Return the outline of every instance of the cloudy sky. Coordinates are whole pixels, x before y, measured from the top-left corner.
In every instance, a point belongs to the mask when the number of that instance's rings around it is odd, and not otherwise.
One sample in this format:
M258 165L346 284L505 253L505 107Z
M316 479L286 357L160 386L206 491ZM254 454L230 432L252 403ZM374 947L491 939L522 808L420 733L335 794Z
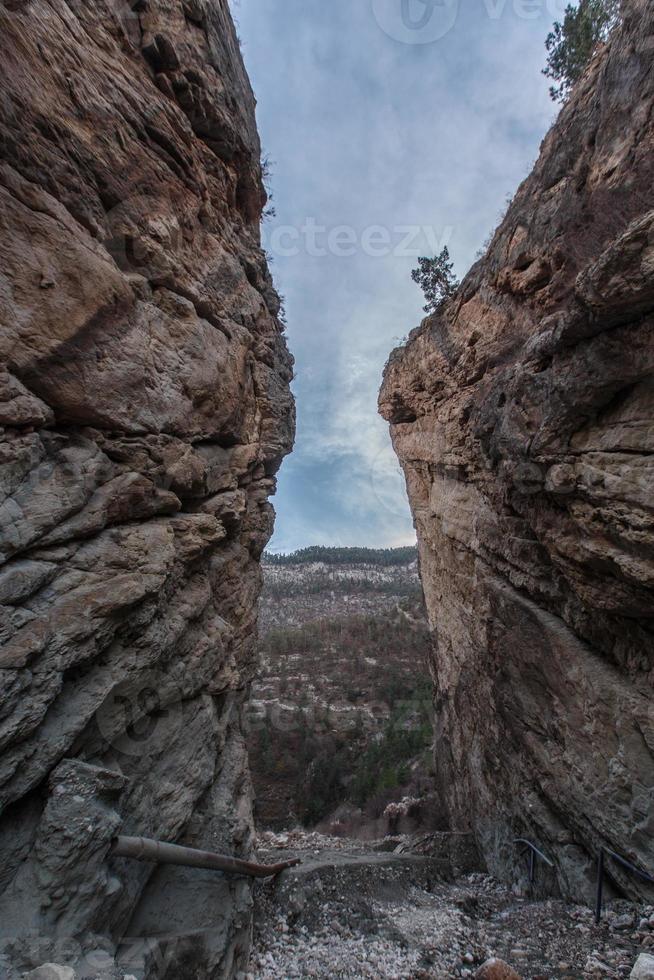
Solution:
M539 144L556 112L542 73L545 37L564 0L231 0L247 67L258 99L258 119L264 151L271 161L275 215L263 228L277 288L285 297L289 343L295 356L298 433L295 451L282 466L275 505L278 517L272 550L287 551L312 544L390 546L413 542L414 536L400 472L390 447L387 426L376 414L377 391L388 352L421 320L423 297L409 277L418 255L433 254L447 243L459 277L466 272L511 195L537 156Z

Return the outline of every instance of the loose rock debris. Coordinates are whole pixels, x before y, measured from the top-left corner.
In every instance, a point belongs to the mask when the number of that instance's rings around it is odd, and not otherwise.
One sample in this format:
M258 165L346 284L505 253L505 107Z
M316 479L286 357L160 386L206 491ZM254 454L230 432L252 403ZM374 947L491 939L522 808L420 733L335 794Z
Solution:
M452 883L436 881L430 886L405 886L367 845L295 831L287 834L265 835L266 858L275 853L275 845L286 854L291 849L309 863L325 859L325 865L281 885L269 884L258 887L254 948L247 980L283 980L287 978L376 978L380 980L450 980L464 977L491 980L518 977L524 980L606 980L630 977L639 954L654 944L654 907L637 907L623 900L607 904L602 923L596 927L592 909L555 900L534 901L517 894L485 873L466 874ZM369 884L363 897L359 882L363 871ZM495 958L505 965L487 963Z

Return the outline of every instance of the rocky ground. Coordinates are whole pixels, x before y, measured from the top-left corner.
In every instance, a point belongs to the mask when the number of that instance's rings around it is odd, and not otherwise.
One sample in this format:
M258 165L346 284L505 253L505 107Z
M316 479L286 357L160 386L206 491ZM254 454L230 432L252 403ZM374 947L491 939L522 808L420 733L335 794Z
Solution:
M592 909L555 900L535 901L504 886L484 872L459 873L446 859L379 853L379 846L295 831L289 834L261 835L259 852L265 861L292 853L302 858L303 864L276 882L263 884L258 890L255 941L248 980L281 980L285 978L402 978L424 980L482 976L510 980L572 980L629 977L639 955L654 943L654 907L619 901L607 904L603 921L596 927ZM477 972L493 956L509 963L516 973Z

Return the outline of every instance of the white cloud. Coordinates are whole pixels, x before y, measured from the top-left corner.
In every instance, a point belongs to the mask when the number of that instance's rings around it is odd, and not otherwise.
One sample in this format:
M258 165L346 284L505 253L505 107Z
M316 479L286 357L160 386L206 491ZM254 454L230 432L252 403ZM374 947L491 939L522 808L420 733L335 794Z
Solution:
M441 40L425 45L398 44L378 27L370 0L242 0L233 7L258 102L258 117L264 148L274 161L273 186L277 216L274 223L301 229L309 217L327 228L350 225L359 243L365 227L382 225L395 243L400 225L432 226L437 237L451 227L450 249L460 275L467 270L479 245L496 223L506 197L527 173L554 112L540 69L544 61L544 39L553 18L545 3L520 7L518 0L461 0L454 28ZM318 543L403 543L412 537L411 522L384 423L376 415L377 393L387 353L422 317L422 297L409 277L416 258L391 254L375 259L358 247L352 257L299 255L276 257L271 268L287 306L289 341L297 359L298 439L295 455L284 464L277 501L278 520L274 546L286 548ZM524 9L541 11L535 19L517 15Z

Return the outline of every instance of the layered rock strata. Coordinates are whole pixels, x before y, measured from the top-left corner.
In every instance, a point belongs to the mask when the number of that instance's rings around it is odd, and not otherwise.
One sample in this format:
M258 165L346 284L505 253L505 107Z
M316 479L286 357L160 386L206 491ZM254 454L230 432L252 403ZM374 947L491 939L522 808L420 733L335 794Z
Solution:
M473 266L454 297L413 331L406 346L390 355L379 402L405 473L419 541L421 573L432 628L437 720L436 758L442 795L454 829L473 828L491 869L509 877L521 858L512 838L529 837L554 859L558 887L566 896L590 897L596 852L604 845L654 872L654 202L654 7L644 0L628 0L621 25L593 61L543 143L537 164L516 194L484 257ZM629 894L641 888L637 881L609 859L606 867L614 883Z
M5 0L0 7L0 402L2 495L0 499L0 972L33 968L46 961L76 966L79 976L228 977L245 967L250 930L250 885L212 872L163 868L108 857L111 838L120 831L245 856L252 846L251 793L242 726L242 707L255 666L256 602L260 585L258 559L272 529L274 475L293 438L292 367L278 316L280 308L259 242L259 220L265 200L252 96L226 0L99 0L95 4L57 0Z

